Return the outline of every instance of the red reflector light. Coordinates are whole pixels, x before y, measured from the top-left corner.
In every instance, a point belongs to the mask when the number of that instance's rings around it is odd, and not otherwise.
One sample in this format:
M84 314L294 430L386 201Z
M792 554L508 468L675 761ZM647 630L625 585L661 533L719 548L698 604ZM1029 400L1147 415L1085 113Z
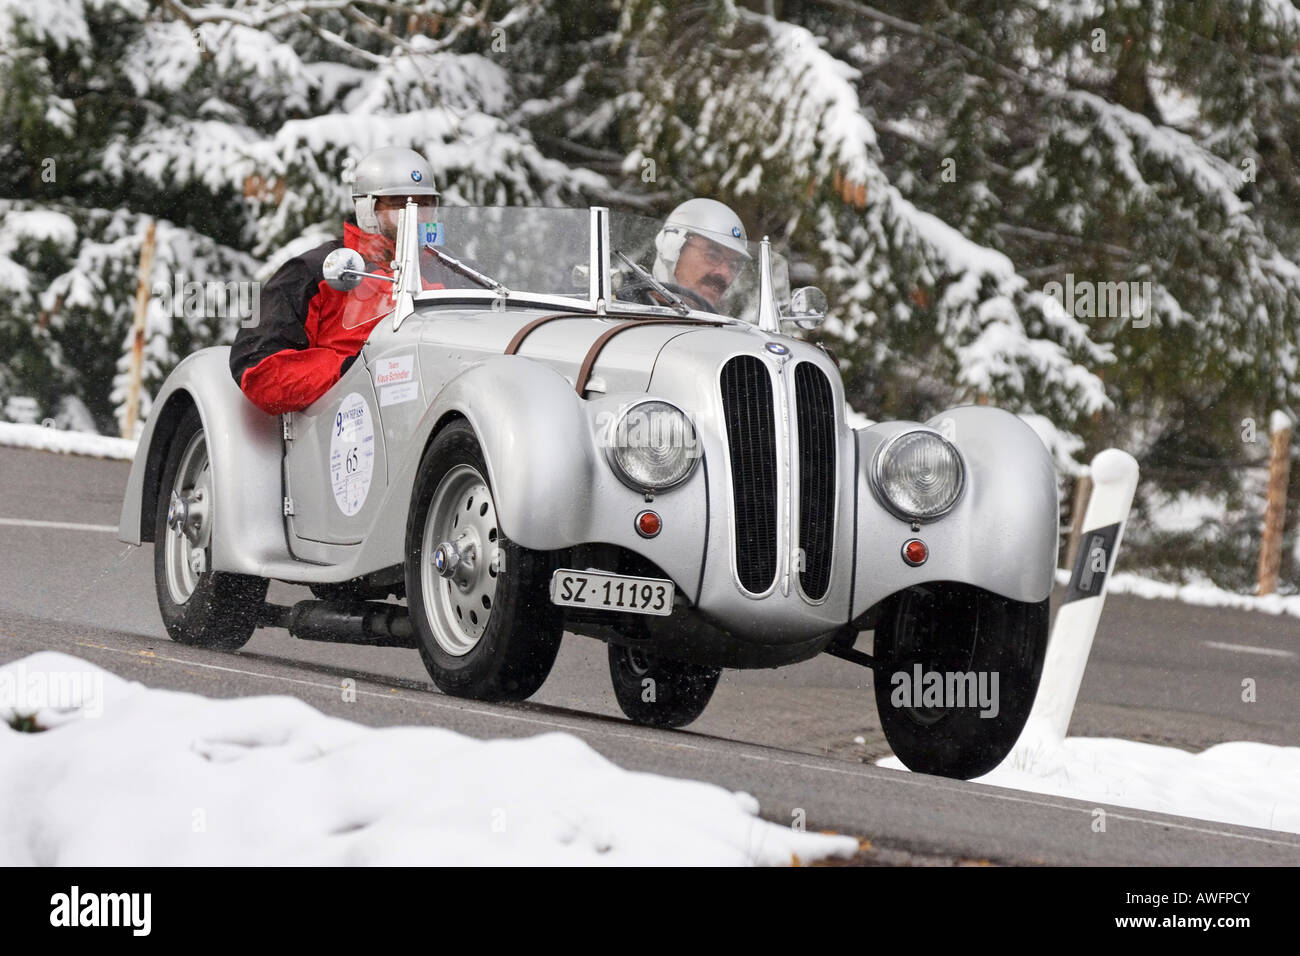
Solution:
M902 555L905 562L912 566L922 565L928 558L928 549L923 541L913 538L905 542L902 549Z
M637 515L635 524L637 532L644 537L654 537L660 532L662 525L660 517L656 512L647 510L641 512Z

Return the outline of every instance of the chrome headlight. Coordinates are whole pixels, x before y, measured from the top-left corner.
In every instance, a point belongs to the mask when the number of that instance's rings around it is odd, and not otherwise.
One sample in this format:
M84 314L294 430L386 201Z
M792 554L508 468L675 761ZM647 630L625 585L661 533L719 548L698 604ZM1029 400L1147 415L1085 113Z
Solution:
M960 455L952 444L940 435L927 431L909 431L898 434L884 443L875 456L871 475L873 489L880 500L895 515L908 521L924 521L936 519L947 513L956 503L964 488L964 467Z
M619 479L637 491L655 492L670 488L687 480L701 455L696 431L687 417L680 409L662 401L644 401L633 406L616 419L606 437L607 454L611 465Z

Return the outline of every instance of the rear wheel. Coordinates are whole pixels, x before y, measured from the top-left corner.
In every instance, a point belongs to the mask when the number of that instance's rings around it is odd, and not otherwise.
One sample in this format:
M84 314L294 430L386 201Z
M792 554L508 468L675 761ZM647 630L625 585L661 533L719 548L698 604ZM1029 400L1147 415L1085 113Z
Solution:
M642 649L610 644L608 650L611 678L617 700L625 715L639 724L662 727L683 727L698 718L709 702L719 681L721 669L658 656Z
M878 713L886 738L899 759L913 771L967 779L989 772L1005 758L1020 735L1036 695L1048 641L1048 602L1023 604L968 586L940 583L909 588L890 597L882 607L874 636L873 655L878 661L872 673Z
M172 438L163 471L155 517L154 557L156 590L163 623L170 637L181 644L235 650L246 643L258 624L268 587L266 579L211 570L213 515L212 467L204 430L197 408L191 408L184 416Z
M553 563L548 554L519 547L500 531L493 494L486 477L487 470L477 438L468 423L459 420L440 432L427 452L417 475L406 535L406 593L422 659L436 685L447 694L485 700L524 700L540 688L554 663L562 633L563 611L549 601L548 585Z

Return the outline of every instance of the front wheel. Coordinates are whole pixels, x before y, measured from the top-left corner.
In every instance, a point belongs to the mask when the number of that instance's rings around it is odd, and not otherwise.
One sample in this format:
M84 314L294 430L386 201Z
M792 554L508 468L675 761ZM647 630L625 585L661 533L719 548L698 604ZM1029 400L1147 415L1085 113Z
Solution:
M897 757L911 770L967 780L989 772L1006 757L1021 733L1035 698L1048 642L1048 602L1028 603L1014 601L974 588L947 582L913 587L892 596L883 604L875 630L873 682L879 717L886 738Z
M269 582L262 578L210 570L214 513L211 461L203 425L196 407L185 414L172 438L163 471L155 517L154 555L156 593L163 622L170 637L181 644L230 650L240 648L249 640L259 621Z
M628 718L639 724L673 728L685 726L700 716L710 700L719 681L721 669L658 656L642 649L611 644L608 649L610 670L614 691L620 707Z
M483 700L525 700L541 687L555 661L562 633L562 610L550 602L548 590L551 562L547 554L519 547L501 532L485 461L472 427L458 420L439 433L425 455L417 475L406 535L406 593L421 656L435 684L446 694Z

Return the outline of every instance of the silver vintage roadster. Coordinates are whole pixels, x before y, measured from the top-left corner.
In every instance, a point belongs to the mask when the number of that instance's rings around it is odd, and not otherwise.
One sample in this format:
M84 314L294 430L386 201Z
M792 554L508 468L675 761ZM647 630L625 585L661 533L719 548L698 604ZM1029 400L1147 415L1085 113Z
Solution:
M619 706L634 722L679 728L702 713L724 668L778 667L826 653L873 669L877 709L889 744L913 770L963 777L984 774L1007 754L1031 709L1044 657L1058 533L1053 461L1037 435L1015 415L982 405L951 408L925 423L897 421L850 428L838 366L826 350L786 333L821 322L827 301L815 288L790 289L787 262L766 242L746 243L738 274L715 306L687 287L654 279L650 267L661 222L594 209L443 208L439 223L418 223L413 204L401 216L391 290L360 357L325 395L303 411L276 417L256 409L231 380L227 348L202 349L177 365L153 403L129 480L120 528L123 541L154 544L157 598L168 634L183 644L238 649L259 626L278 626L303 639L417 648L436 685L448 694L481 699L524 700L543 685L565 631L605 640ZM367 280L360 255L340 248L325 261L325 281L344 292ZM309 585L315 597L287 608L266 603L270 579ZM422 277L430 257L468 278L464 288L434 288Z

